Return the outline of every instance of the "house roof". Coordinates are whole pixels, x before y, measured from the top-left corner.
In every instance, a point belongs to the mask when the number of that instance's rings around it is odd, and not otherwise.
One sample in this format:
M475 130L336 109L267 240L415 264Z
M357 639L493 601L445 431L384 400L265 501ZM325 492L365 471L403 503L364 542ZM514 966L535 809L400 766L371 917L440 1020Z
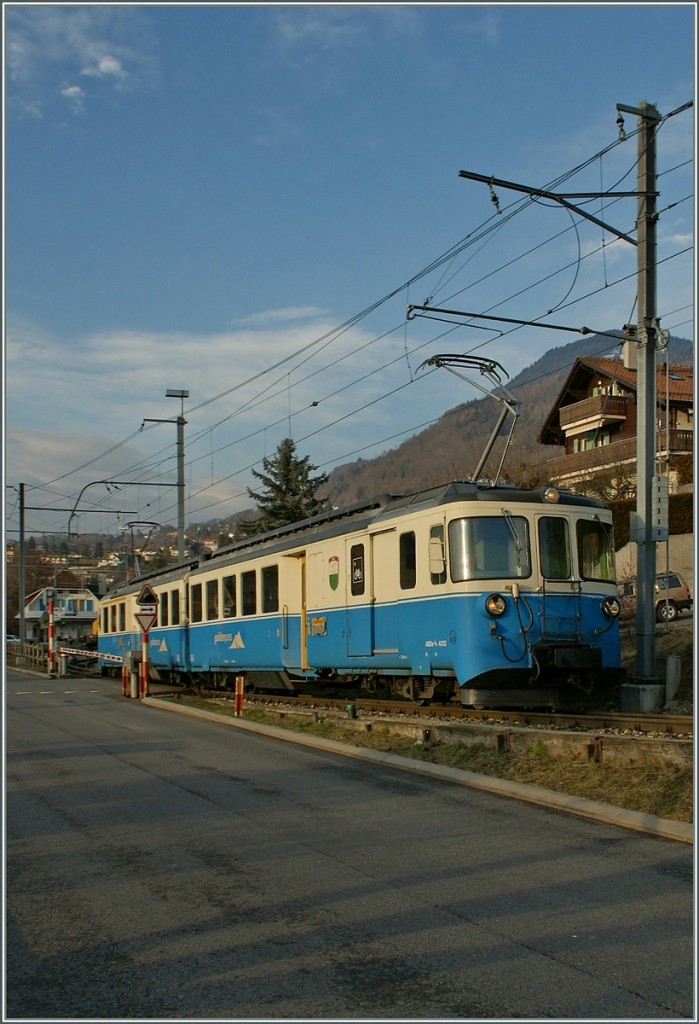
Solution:
M664 398L666 391L666 382L670 400L674 402L693 402L693 365L657 363L656 368L656 385L658 398ZM622 360L608 357L589 357L577 361L593 370L598 370L606 376L617 381L632 390L637 390L637 370L625 368Z
M544 444L561 444L558 420L559 409L581 400L582 394L586 393L591 377L600 376L617 382L629 391L637 392L637 370L627 368L622 359L609 357L582 357L577 359L563 385L537 438L538 442ZM667 364L663 362L656 365L656 393L658 401L664 401L666 393L672 404L693 404L693 364Z

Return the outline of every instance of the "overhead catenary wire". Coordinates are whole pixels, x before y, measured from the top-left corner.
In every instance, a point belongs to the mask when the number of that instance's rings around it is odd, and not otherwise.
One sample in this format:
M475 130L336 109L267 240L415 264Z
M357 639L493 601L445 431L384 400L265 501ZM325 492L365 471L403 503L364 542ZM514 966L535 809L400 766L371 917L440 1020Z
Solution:
M445 279L446 267L456 259L460 253L478 246L479 250L508 222L505 218L509 219L518 215L531 204L531 199L515 202L500 215L492 215L477 228L462 239L422 270L410 278L408 282L389 292L381 298L341 324L298 349L294 352L261 371L253 375L220 393L193 407L187 411L188 416L204 408L262 378L276 370L296 361L292 370L289 370L289 384L292 371L307 362L325 348L332 344L345 333L360 322L390 299L425 277L441 268L442 272L439 283L443 284ZM616 141L601 151L601 154L596 154L550 183L547 187L551 190L583 169L594 160L599 160L605 154L619 145L623 144L620 140ZM136 431L110 449L79 467L44 485L47 487L51 484L68 477L73 473L92 465L101 458L117 450L125 445L140 432ZM381 372L394 361L390 361L374 369L368 374L363 374L354 382L344 385L341 390L345 390L365 380L369 376ZM568 289L565 298L541 316L545 316L553 309L569 308L573 303L569 303L564 300L571 294L573 286ZM142 468L147 464L152 472L156 471L153 467L155 457L151 456L137 465L133 469ZM192 437L203 436L213 431L214 427L208 425ZM212 440L210 447L210 457L213 458L213 454L231 446L227 445L214 449ZM580 266L580 254L578 250L578 259L567 265L575 267L577 280L577 272ZM605 281L605 289L628 279L629 275L619 278L610 285ZM572 302L582 301L597 293L598 291L587 291L589 292ZM218 422L224 423L240 413L238 409ZM324 429L329 429L336 421L319 428L309 436L314 436ZM287 420L291 424L291 387L289 387L289 412ZM511 300L512 296L508 297L489 308L494 309L506 302ZM560 267L546 277L550 278L562 272L564 268ZM322 372L335 363L331 362L319 370L314 371L314 375ZM340 360L351 358L355 351L341 355ZM408 346L404 339L404 352L401 358L407 358ZM267 391L273 392L275 385L273 384L260 393L264 395ZM684 108L680 108L665 116L664 121ZM363 348L375 343L377 339L371 339L362 346ZM467 290L475 285L472 284L454 293L455 295ZM496 268L487 276L492 276L500 272L501 268ZM383 397L389 396L401 389L396 389L387 392ZM392 332L392 330L383 332L377 337L384 337ZM242 406L247 409L252 407L249 401ZM161 449L165 452L171 450L171 445ZM502 267L510 266L513 261L507 261ZM635 132L629 132L627 138L632 138ZM322 396L315 405L326 399ZM301 377L300 381L308 380L308 377ZM570 224L564 231L572 230ZM559 236L565 232L557 232L555 237ZM270 394L267 398L272 399L275 394ZM683 254L677 253L667 259ZM485 340L479 347L489 343ZM638 160L633 160L632 169ZM678 168L685 165L679 163ZM623 176L625 177L629 174L630 170ZM402 323L403 331L406 326ZM452 272L451 279L456 272ZM537 323L533 319L530 323ZM360 411L364 406L355 411ZM128 468L125 473L129 474ZM467 265L468 261L462 267Z
M575 302L583 301L584 300L594 294L596 293L594 292L590 292L592 293L587 293L586 295L582 296L575 300ZM669 257L667 257L667 259L671 259L675 256L680 255L690 250L688 249L690 248L683 250L682 249L679 253L673 254ZM377 368L379 370L385 368L385 366L390 365L391 365L391 363L396 361L397 360L393 360L388 363L389 364L385 364L381 367ZM395 393L395 388L394 390L387 392L385 396L384 394L382 397L386 397L391 394ZM255 436L253 435L260 432L258 431L254 431L256 432L252 432L252 435L246 435L246 439L247 439L251 436ZM620 279L618 280L623 281L634 275L627 275L627 276ZM352 385L353 382L350 382L350 384L343 386L345 387L341 390L345 390ZM327 430L328 429L333 425L334 425L336 421L333 421L333 423L326 425ZM251 467L259 464L259 459L255 462L251 463ZM213 486L216 486L222 482L222 480L217 480ZM344 354L346 355L340 358L348 358L351 353L347 353L349 354ZM360 412L365 407L360 407L360 408L356 410L356 412ZM309 436L313 436L319 432L320 431L314 431L312 435ZM481 346L477 346L474 348L469 350L474 352L476 347L482 347L482 345ZM166 513L170 510L167 508L162 511ZM367 345L372 343L373 339L366 343L366 345ZM239 441L244 439L240 439L236 442L232 442L235 443L239 443L241 442ZM233 500L233 498L229 499L223 499L224 501L227 500ZM317 372L323 372L321 371L314 371L314 375ZM243 470L239 470L238 472L244 472L244 468ZM384 337L386 333L391 333L389 332L384 332ZM378 444L378 443L382 443L380 440L379 442L375 442ZM363 378L359 378L360 382ZM620 283L618 282L613 282L613 284L616 283ZM370 403L375 405L375 402ZM229 479L224 477L223 480L227 479ZM572 303L568 305L571 305L575 303ZM424 347L424 345L422 346L418 346L420 347ZM229 446L231 445L227 446L225 447L231 447ZM515 329L519 329L517 328L512 328ZM483 344L486 344L485 341ZM378 372L376 371L371 371L374 372ZM202 492L198 492L196 493L200 493ZM598 291L601 290L600 288ZM244 467L247 468L249 467ZM237 474L232 474L235 475Z

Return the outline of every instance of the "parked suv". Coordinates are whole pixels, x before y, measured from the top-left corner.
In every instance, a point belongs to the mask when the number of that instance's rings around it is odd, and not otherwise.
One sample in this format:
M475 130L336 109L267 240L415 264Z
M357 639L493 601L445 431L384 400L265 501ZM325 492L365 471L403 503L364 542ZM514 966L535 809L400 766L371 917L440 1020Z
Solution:
M680 573L674 571L657 575L655 587L656 601L656 618L659 622L676 620L680 611L691 609L693 604L693 599L687 583ZM634 579L620 585L620 598L636 598L637 581Z

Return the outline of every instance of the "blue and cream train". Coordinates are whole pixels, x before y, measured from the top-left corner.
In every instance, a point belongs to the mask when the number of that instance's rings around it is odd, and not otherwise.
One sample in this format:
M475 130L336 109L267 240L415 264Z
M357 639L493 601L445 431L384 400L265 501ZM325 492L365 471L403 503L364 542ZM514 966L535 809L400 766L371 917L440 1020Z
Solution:
M110 592L101 602L99 648L101 655L137 658L142 644L137 601L145 585L157 596L157 617L147 637L151 679L232 689L236 676L244 676L246 689L306 693L309 686L337 688L350 695L390 694L421 703L456 700L467 706L506 707L564 706L608 696L620 677L620 640L611 515L604 503L550 487L537 491L459 481L407 496L384 496L343 508L220 549L213 555L143 576ZM113 670L114 661L102 659L103 671Z

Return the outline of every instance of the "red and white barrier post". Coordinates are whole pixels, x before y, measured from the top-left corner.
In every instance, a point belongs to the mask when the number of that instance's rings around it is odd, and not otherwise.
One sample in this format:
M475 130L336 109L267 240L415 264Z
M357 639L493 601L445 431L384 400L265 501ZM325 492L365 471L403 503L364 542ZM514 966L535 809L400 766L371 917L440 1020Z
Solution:
M234 717L241 717L243 713L244 676L237 676L236 679L235 698L234 707Z
M142 635L142 656L139 665L139 698L148 697L149 662L148 655L148 630L143 628Z
M47 673L49 677L54 677L56 668L55 661L56 656L55 645L54 599L55 595L53 591L48 592L48 656Z

